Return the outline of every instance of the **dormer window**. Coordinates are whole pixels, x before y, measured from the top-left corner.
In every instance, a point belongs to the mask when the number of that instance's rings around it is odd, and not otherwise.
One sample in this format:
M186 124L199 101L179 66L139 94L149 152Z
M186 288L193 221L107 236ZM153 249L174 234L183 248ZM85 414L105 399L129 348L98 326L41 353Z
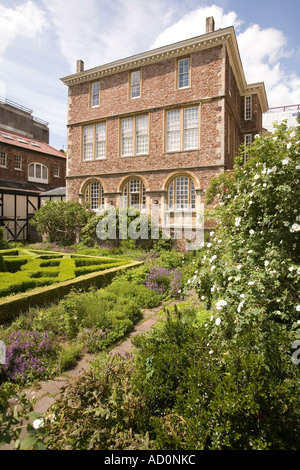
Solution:
M43 183L47 184L48 182L48 171L47 167L42 164L38 163L31 163L28 168L28 181L35 182Z

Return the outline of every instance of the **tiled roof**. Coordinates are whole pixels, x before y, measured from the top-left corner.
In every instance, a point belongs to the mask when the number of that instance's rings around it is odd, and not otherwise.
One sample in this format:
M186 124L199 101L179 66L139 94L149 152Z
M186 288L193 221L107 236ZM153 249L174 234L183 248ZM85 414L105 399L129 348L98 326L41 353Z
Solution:
M44 192L40 195L45 196L66 196L66 187L60 187L47 191Z
M66 154L50 146L49 144L18 134L14 132L1 129L0 125L0 143L8 144L18 148L27 149L40 152L48 155L61 157L66 158Z

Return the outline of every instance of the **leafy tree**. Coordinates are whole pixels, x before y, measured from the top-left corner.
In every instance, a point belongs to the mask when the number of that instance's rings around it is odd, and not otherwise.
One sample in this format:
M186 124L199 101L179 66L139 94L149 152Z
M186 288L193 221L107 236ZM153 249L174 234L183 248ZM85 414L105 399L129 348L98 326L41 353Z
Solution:
M63 245L75 243L81 228L85 226L92 214L85 209L79 202L67 201L48 201L40 209L36 211L30 223L42 234L46 235L50 242L56 242Z

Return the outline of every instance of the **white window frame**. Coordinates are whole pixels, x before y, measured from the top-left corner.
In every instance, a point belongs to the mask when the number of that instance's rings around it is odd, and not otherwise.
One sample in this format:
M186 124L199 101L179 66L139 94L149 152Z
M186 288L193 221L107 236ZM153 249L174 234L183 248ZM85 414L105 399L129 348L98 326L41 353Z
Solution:
M92 108L99 107L100 101L100 83L98 80L97 82L93 82L91 85L91 106Z
M142 115L131 116L120 120L120 156L122 157L135 156L148 155L149 151L149 114L140 114ZM143 120L146 121L146 125L140 127L139 125Z
M82 131L82 161L84 162L98 160L102 160L106 158L107 148L107 130L106 121L102 121L94 124L83 126ZM99 134L98 131L101 127L103 128ZM101 151L100 148L100 143L101 145Z
M18 171L22 171L22 157L23 156L16 154L14 156L14 169Z
M179 59L177 63L177 85L178 89L182 89L189 88L190 86L190 58L188 57L184 57L186 58ZM186 66L188 70L187 72L186 70Z
M141 70L137 70L130 72L130 97L131 99L135 99L140 98L141 94Z
M0 151L0 167L5 168L7 168L7 153L3 151Z
M251 120L252 118L252 95L246 95L244 98L244 119L247 120Z
M143 182L140 178L132 178L127 180L123 188L122 193L123 207L134 207L140 210L144 210L146 207L146 190L145 186ZM132 202L132 196L138 196L138 204Z
M54 164L54 177L60 177L60 168L59 164Z
M100 181L96 180L91 180L86 183L84 187L83 194L84 202L88 202L90 205L90 209L94 211L98 211L98 210L103 208L104 206L104 190L102 185Z
M172 179L168 187L168 209L170 212L183 211L196 211L196 194L194 181L188 176L184 175L178 175Z
M199 149L199 126L200 122L199 113L199 106L192 106L194 107L189 107L166 111L165 126L165 152L193 151ZM195 124L191 125L186 119L187 112L195 109L195 115L197 118ZM191 133L195 133L194 144L190 145L188 143L188 137ZM172 119L172 117L176 117L176 119Z
M48 184L48 168L44 165L41 163L37 162L33 162L28 165L28 181ZM33 175L35 176L30 176L31 168L33 168ZM39 174L39 170L40 172L40 177ZM47 174L46 175L46 176L43 175Z
M105 159L106 157L106 122L100 122L102 123L97 123L95 126L95 159L98 160Z

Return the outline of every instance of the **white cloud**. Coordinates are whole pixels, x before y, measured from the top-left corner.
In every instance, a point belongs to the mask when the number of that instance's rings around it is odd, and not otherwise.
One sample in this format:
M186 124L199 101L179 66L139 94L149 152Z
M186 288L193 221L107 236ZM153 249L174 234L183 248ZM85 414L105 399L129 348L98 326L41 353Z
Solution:
M85 63L85 69L90 68L146 50L150 41L158 34L161 29L166 27L169 16L166 0L151 0L151 9L147 0L117 0L110 2L103 0L78 0L50 0L43 0L44 6L50 14L50 18L57 34L59 48L69 63L71 72L75 72L76 59L82 59ZM144 25L152 25L148 28Z
M293 57L295 51L286 49L288 45L287 40L282 31L274 28L261 29L259 25L255 24L247 28L243 33L239 34L237 38L244 68L246 79L248 83L263 81L266 87L268 100L270 107L293 104L297 104L300 100L299 89L300 78L294 73L288 73L284 67L281 59L288 59Z
M0 28L1 34L0 49L0 53L3 54L12 42L17 38L21 37L32 38L37 34L42 32L45 26L45 13L31 1L28 1L20 5L14 9L0 5Z
M161 33L154 42L152 47L158 47L174 43L186 39L198 36L205 33L206 29L206 18L213 16L215 21L215 28L217 29L234 26L237 30L242 23L242 21L237 18L237 14L232 11L227 14L225 14L222 8L215 5L208 7L200 7L184 15L181 19Z
M288 49L288 44L287 39L281 30L273 28L268 28L264 29L256 24L250 26L240 33L239 31L244 21L238 17L234 11L227 13L219 6L213 5L209 7L200 7L186 14L178 21L161 32L151 47L157 47L173 43L182 40L200 35L205 33L205 21L207 17L213 16L215 20L215 27L216 29L234 26L236 31L241 58L243 65L247 83L263 82L265 83L269 105L270 107L300 103L300 77L295 73L287 71L283 64L283 59L287 60L294 57L294 51Z

